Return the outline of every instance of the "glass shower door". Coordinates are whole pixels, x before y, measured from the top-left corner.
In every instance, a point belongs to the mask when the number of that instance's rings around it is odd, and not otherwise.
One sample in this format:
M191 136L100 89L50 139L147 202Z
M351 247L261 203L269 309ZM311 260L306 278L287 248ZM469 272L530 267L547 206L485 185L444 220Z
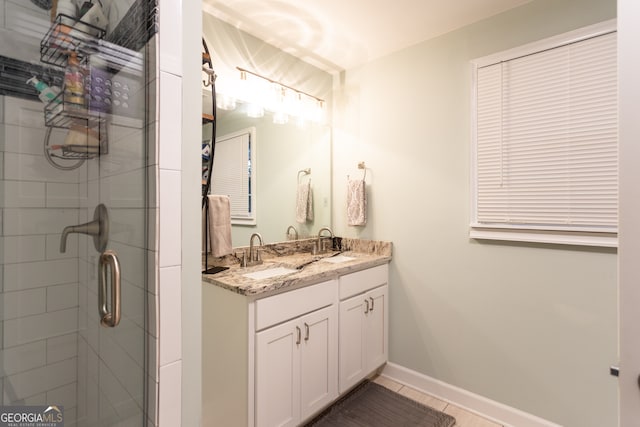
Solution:
M155 70L147 70L150 33L143 24L150 22L148 1L103 2L108 23L103 33L58 15L53 22L49 1L0 0L0 97L0 372L1 410L50 410L54 406L64 414L64 426L146 426L147 338L148 167L148 80ZM72 50L80 59L78 66L83 80L81 98L67 91ZM26 81L34 77L52 90L48 92ZM119 310L120 318L103 314Z
M86 186L81 184L82 191L86 191L87 205L83 208L84 222L99 221L104 239L79 235L80 306L87 309L80 311L78 353L78 418L88 425L123 425L138 426L144 424L145 392L146 287L147 263L147 190L145 106L144 51L137 55L130 51L126 66L116 70L111 68L104 78L111 83L112 90L127 94L126 108L114 106L109 114L100 114L100 124L97 131L101 145L108 145L96 160L86 162ZM112 51L103 55L94 55L90 60L102 64Z

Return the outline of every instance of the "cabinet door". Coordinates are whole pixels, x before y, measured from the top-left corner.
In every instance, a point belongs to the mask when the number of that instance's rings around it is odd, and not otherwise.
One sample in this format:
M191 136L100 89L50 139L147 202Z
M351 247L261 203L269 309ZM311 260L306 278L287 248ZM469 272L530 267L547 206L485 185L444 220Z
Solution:
M365 295L369 302L369 309L365 311L366 322L365 339L365 362L366 374L371 372L383 364L387 361L388 339L388 323L387 318L388 302L387 298L388 292L388 286L384 285L369 292Z
M300 418L300 355L299 346L301 345L302 331L298 325L298 318L283 324L267 329L256 334L255 405L256 427L287 426L296 426Z
M367 373L364 363L365 341L364 343L365 319L364 313L366 306L365 294L352 297L340 303L339 324L339 389L341 394L364 378Z
M301 418L305 419L330 403L338 395L337 384L337 306L333 305L301 317L300 322L302 330L302 342L300 350L301 362Z

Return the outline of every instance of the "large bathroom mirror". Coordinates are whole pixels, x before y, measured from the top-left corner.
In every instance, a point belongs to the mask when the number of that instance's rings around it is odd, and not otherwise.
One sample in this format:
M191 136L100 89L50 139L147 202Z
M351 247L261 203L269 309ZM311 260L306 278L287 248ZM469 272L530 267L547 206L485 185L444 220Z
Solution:
M322 227L331 225L331 138L330 115L332 76L325 72L213 16L205 11L203 15L203 32L217 77L216 88L218 99L216 141L227 140L251 129L251 144L240 151L247 157L248 170L242 180L249 180L250 194L247 203L255 218L242 221L232 220L232 242L234 247L248 245L251 234L256 232L261 234L265 243L281 242L293 238L294 231L287 232L289 226L294 226L300 239L313 235ZM243 90L240 73L237 66L310 95L323 100L321 113L313 120L309 118L303 120L290 115L285 123L266 107L262 117L250 117L246 111L253 106L235 99L236 91ZM296 216L298 185L310 182L312 206L306 208L311 211L304 222L299 222L300 214ZM203 117L212 114L211 90L203 85ZM229 150L216 147L216 163L230 164L233 160L221 157ZM211 140L211 124L203 121L203 146ZM217 187L214 181L212 188Z

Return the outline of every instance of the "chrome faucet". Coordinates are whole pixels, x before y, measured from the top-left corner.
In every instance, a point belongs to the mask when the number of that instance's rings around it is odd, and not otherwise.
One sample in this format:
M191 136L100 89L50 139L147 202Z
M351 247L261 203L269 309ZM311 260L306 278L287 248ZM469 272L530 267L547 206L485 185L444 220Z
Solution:
M327 249L323 246L321 239L323 230L324 231L328 231L330 234L330 238L333 240L334 235L332 231L329 227L323 227L318 231L316 243L314 247L314 253L321 253L326 252Z
M263 241L262 236L258 233L253 233L250 238L249 256L249 260L247 265L254 265L261 264L262 262L260 255L259 249L256 249L254 253L254 238L257 237L259 241L259 246L263 246Z
M290 234L290 231L293 231L295 238L294 236L294 240L298 240L298 232L294 226L292 225L290 225L287 229L286 233L287 237L288 238Z

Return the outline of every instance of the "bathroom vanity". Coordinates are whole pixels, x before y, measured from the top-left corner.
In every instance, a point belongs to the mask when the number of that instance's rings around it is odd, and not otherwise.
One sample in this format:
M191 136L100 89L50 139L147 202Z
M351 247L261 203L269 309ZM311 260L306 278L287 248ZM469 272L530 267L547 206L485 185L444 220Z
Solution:
M388 334L388 264L391 259L391 243L364 241L354 239L350 245L362 251L330 252L317 255L301 252L271 257L266 253L264 264L246 268L233 266L223 272L203 277L203 426L296 426L311 418L384 364L387 360ZM274 252L283 253L281 247Z

